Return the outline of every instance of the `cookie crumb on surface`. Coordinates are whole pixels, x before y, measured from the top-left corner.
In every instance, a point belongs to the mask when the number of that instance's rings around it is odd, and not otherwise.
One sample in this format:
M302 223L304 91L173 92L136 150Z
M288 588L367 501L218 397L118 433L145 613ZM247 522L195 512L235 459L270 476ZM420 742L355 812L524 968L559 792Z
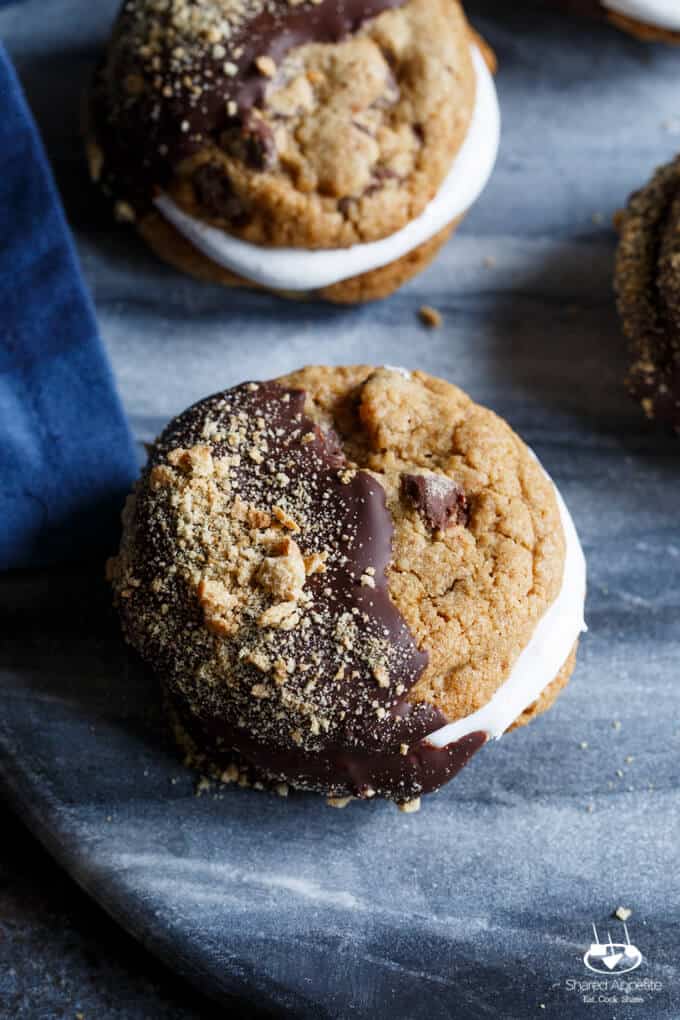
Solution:
M419 309L418 313L421 320L428 328L440 328L443 322L443 318L440 312L436 309L427 305L422 305Z
M618 906L614 912L614 917L623 922L627 921L632 915L632 909L622 906Z
M405 813L413 813L419 811L421 806L421 801L420 796L411 800L399 803L397 805L400 812Z

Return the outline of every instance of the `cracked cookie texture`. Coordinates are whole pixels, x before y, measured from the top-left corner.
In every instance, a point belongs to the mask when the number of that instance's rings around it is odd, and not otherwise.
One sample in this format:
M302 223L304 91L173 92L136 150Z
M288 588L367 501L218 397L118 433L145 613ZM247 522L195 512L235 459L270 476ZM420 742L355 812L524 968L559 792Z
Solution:
M553 486L529 449L502 420L451 384L422 373L366 366L309 367L267 383L246 383L200 402L171 423L153 447L148 465L126 507L121 551L108 567L126 636L160 678L180 726L200 749L227 760L234 749L257 776L339 796L380 794L402 802L436 786L416 750L429 732L482 708L504 683L542 616L561 590L566 545ZM520 724L548 706L573 670L573 652L553 682L516 722Z

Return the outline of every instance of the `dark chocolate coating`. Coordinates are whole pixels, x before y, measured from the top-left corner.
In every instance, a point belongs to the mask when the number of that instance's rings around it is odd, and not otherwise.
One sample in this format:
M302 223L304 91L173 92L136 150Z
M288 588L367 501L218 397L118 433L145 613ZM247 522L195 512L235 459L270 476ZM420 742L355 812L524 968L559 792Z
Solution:
M252 420L261 416L272 431L283 433L277 437L278 448L270 448L270 463L305 481L310 507L311 526L297 538L304 554L332 548L341 552L341 558L330 562L326 572L309 578L307 583L313 594L315 611L327 620L337 620L344 613L351 614L359 631L390 643L393 689L380 688L358 660L351 665L360 675L344 682L330 679L337 668L333 651L334 640L325 622L304 637L304 651L319 653L327 667L323 680L337 703L347 712L345 719L336 721L337 738L348 745L398 748L401 743L432 730L432 712L427 705L411 710L404 699L427 665L427 654L419 651L405 622L388 595L386 570L391 558L392 523L381 485L369 474L359 470L348 483L341 480L338 473L345 464L344 456L338 452L334 436L329 439L303 412L305 393L300 390L284 391L278 384L266 383L251 391L246 383L229 392L229 414L243 412ZM201 439L194 431L216 399L209 397L160 438L159 450L190 446ZM277 503L276 486L252 486L252 465L245 460L236 472L240 497L263 508ZM389 709L394 721L377 727L364 708L375 701ZM374 570L374 587L364 587L360 580L369 568ZM214 456L229 453L226 444L216 443ZM302 445L300 436L312 432L314 440ZM395 698L393 686L403 685L403 694Z
M475 731L441 748L435 747L424 737L410 745L407 752L352 749L329 746L323 754L313 755L293 749L281 750L257 742L246 732L232 729L215 719L199 720L170 696L169 707L173 719L218 772L235 761L250 769L254 779L289 783L299 789L319 791L333 797L352 796L365 800L376 794L402 803L435 791L456 776L488 739L488 733Z

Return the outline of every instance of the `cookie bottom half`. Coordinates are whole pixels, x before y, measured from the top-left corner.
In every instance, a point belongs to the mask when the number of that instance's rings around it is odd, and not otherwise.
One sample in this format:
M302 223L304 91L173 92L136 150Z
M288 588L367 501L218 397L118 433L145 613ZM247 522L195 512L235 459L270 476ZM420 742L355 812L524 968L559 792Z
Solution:
M435 791L454 777L487 741L487 733L471 732L447 748L422 750L406 757L400 753L379 753L369 756L341 754L332 763L327 760L314 760L301 755L295 761L289 752L279 755L251 742L237 751L230 746L229 738L216 724L204 725L172 691L164 689L164 704L174 737L187 765L218 781L274 791L285 796L290 788L323 794L332 800L371 799L377 795L401 805L413 804L423 794ZM555 679L544 689L539 698L526 708L511 726L510 731L525 725L550 708L567 684L574 670L578 645L577 641Z
M438 253L463 218L459 217L426 242L400 258L384 266L314 291L272 291L280 296L296 300L308 300L321 299L332 303L347 304L363 303L387 297L427 267ZM217 264L197 249L156 211L146 215L137 225L140 235L159 258L180 271L203 281L227 287L236 287L265 290L261 285L241 277Z

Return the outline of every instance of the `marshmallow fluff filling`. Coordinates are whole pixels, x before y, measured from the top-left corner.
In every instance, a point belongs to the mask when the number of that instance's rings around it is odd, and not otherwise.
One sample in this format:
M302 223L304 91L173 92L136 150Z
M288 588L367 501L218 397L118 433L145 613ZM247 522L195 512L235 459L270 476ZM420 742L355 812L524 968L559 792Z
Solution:
M653 25L659 28L671 31L680 31L680 3L676 0L603 0L603 6L611 11L631 18L640 22Z
M584 556L573 521L559 491L555 489L566 545L564 571L561 589L557 597L541 618L528 644L518 658L509 676L485 706L468 716L447 725L425 737L427 743L440 748L459 740L470 733L485 732L488 738L498 739L537 698L556 677L567 659L580 633L586 630L584 611L586 588L586 566Z
M291 291L317 290L390 264L429 240L460 216L471 206L485 187L495 164L500 138L500 112L493 78L478 47L472 46L472 54L477 82L475 108L466 138L438 192L420 215L394 234L377 241L358 244L342 249L309 250L296 248L268 248L241 240L186 214L165 193L154 200L158 211L192 245L214 262L241 277L268 288Z

